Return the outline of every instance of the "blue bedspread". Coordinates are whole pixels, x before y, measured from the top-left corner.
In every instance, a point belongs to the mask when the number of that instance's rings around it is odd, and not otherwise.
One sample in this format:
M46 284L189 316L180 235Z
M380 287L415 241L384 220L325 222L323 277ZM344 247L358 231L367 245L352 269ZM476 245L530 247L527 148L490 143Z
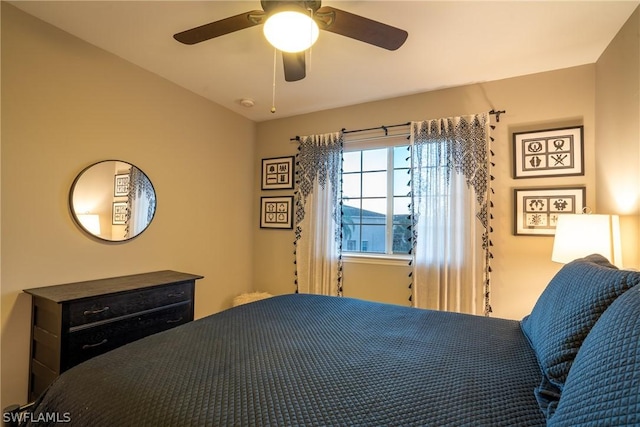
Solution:
M140 340L90 360L64 373L42 397L34 414L68 414L72 425L91 426L510 426L543 426L545 421L534 396L534 389L540 384L541 372L535 356L516 321L408 308L344 298L307 295L286 295L246 304Z

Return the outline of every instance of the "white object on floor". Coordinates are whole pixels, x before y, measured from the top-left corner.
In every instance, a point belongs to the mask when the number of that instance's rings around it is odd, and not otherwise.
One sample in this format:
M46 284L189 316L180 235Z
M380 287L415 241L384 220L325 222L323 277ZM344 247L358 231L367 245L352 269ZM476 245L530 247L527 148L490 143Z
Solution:
M253 302L274 296L272 294L264 292L253 292L251 293L245 293L238 296L233 299L233 306L236 307L240 305Z

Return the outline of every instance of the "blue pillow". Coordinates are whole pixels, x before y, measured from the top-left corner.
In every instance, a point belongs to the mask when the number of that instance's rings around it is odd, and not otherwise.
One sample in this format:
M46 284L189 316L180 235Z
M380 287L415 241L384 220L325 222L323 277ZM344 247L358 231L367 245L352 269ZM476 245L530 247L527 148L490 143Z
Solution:
M543 400L545 405L555 408L549 401L549 396L560 395L573 361L585 338L600 316L618 296L640 282L640 273L627 270L619 270L600 255L595 254L571 262L563 266L550 282L536 303L530 315L524 318L521 323L522 328L536 354L545 377L539 390L549 390L551 384L559 393L548 393L536 397ZM548 417L553 412L549 410Z
M613 302L597 322L585 340L576 357L567 379L555 413L547 426L623 426L640 425L640 286L630 290Z

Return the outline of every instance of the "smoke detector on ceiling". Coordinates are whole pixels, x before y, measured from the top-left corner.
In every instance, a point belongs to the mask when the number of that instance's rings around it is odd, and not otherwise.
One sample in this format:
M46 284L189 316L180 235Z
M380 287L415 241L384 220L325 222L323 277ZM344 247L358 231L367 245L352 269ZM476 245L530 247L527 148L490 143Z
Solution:
M240 105L241 105L246 108L250 108L254 106L255 105L255 101L253 99L247 98L243 98L239 101Z

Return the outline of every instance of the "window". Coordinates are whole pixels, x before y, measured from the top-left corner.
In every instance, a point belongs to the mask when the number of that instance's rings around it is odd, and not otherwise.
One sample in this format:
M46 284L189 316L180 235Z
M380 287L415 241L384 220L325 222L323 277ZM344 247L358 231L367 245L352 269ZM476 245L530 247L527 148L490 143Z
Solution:
M343 251L348 252L378 254L408 254L411 247L410 214L410 177L409 173L410 165L408 146L406 138L395 137L384 141L385 145L381 147L380 140L369 143L363 142L345 144L343 159Z

